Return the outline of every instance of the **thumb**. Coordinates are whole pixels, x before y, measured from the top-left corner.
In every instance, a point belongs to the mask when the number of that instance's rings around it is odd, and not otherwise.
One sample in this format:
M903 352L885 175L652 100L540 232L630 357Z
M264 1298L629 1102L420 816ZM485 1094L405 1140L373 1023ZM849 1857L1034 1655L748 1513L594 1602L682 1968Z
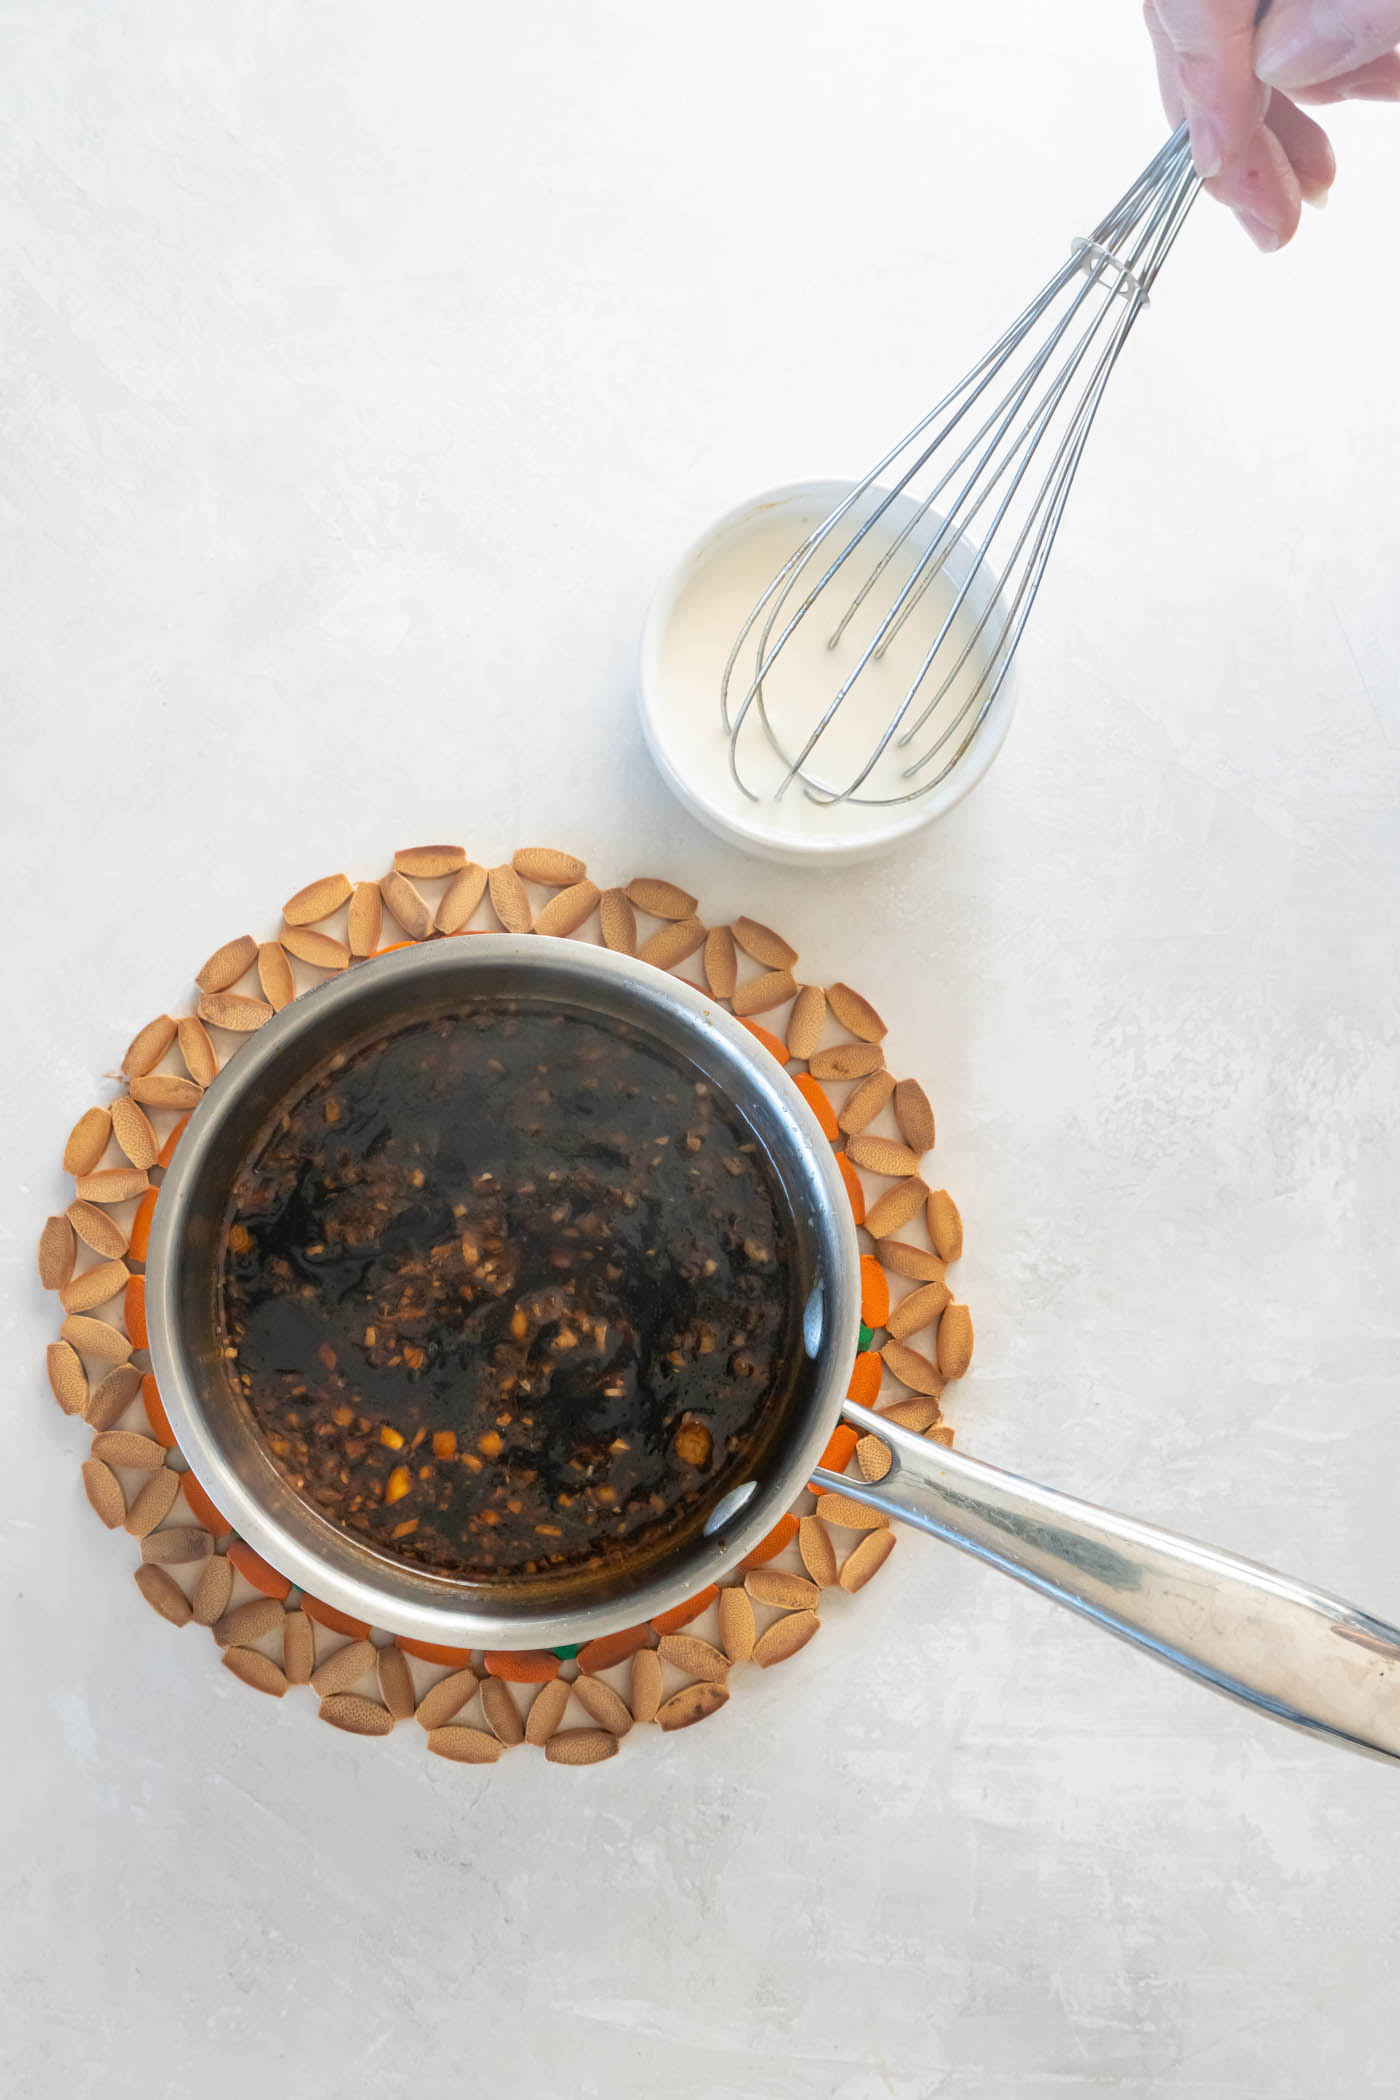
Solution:
M1391 51L1400 41L1400 0L1276 0L1259 29L1255 47L1255 71L1260 79L1283 90L1304 89L1365 65Z

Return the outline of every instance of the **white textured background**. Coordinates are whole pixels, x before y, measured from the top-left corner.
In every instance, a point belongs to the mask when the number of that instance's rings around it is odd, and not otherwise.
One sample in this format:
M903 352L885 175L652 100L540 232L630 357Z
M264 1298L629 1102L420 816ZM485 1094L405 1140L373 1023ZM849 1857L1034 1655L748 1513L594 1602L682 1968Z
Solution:
M632 713L632 655L647 595L673 548L748 490L801 474L857 471L949 382L1156 146L1161 129L1135 5L962 7L800 0L569 4L4 0L0 111L6 866L31 928L8 952L4 1340L11 1408L0 1580L7 1623L0 2088L17 2097L467 2092L784 2100L1388 2097L1396 2087L1400 1776L1253 1721L951 1553L911 1539L862 1606L705 1729L574 1775L521 1756L486 1774L339 1737L226 1681L206 1643L158 1624L79 1496L80 1433L44 1397L32 1247L67 1128L139 1023L188 992L187 969L325 867L376 873L396 843L459 836L484 860L534 838L583 851L606 880L647 865L693 886L712 915L749 906L887 1007L895 1053L933 1082L943 1175L964 1203L979 1357L957 1407L967 1448L1303 1572L1400 1617L1397 961L1400 471L1394 372L1399 124L1388 110L1342 109L1336 200L1283 257L1260 259L1213 209L1197 212L1119 369L1023 660L1021 718L990 781L917 850L857 874L810 879L727 857L670 804L648 768Z

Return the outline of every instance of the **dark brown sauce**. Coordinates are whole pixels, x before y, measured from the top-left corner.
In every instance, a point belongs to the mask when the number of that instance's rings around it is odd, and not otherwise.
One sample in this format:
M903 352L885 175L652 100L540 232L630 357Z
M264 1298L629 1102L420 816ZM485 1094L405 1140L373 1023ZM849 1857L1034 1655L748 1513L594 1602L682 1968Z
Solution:
M697 1530L709 1509L752 1472L763 1432L788 1397L801 1355L785 1204L770 1162L739 1113L670 1050L628 1026L557 1006L493 998L379 1037L310 1076L263 1137L235 1185L224 1223L219 1286L220 1337L230 1373L260 1435L289 1481L330 1520L413 1565L469 1580L536 1579L636 1558Z

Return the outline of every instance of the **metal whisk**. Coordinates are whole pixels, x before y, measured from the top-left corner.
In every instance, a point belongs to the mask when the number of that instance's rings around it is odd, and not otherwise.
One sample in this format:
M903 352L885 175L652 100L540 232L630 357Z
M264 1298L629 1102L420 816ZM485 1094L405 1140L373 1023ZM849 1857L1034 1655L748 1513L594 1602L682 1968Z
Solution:
M751 801L761 799L743 778L739 741L752 711L785 769L777 795L798 779L816 803L900 804L927 794L949 775L980 729L1004 680L1036 595L1085 443L1110 373L1199 189L1183 124L1086 239L1074 240L1068 260L958 384L851 491L788 559L746 620L725 666L720 695L733 779ZM944 574L953 599L873 749L844 784L818 772L820 741L871 666L880 662L930 587ZM763 687L804 618L833 619L827 646L833 650L882 580L892 597L848 673L806 737L776 727ZM861 791L892 744L896 775L887 792ZM839 576L850 597L813 612ZM893 510L894 539L876 531ZM731 708L731 686L743 697Z

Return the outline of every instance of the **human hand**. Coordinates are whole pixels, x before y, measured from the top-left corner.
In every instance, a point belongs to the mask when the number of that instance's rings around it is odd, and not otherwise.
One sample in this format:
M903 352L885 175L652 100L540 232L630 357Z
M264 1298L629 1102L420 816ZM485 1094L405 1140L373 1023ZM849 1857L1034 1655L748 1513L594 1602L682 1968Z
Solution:
M1256 0L1145 0L1144 13L1155 51L1163 102L1173 123L1189 119L1193 157L1208 192L1230 207L1260 249L1276 250L1296 232L1302 200L1321 206L1335 176L1335 159L1325 131L1297 105L1355 99L1400 101L1400 0L1276 0L1256 30Z

